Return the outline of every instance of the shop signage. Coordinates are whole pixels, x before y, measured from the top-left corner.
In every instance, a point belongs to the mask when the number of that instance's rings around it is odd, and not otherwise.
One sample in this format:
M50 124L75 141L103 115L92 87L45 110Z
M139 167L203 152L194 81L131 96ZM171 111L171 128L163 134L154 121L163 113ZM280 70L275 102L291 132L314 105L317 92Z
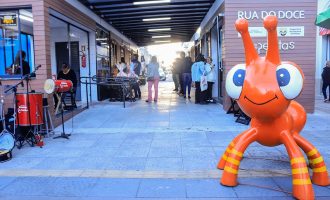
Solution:
M278 43L279 49L279 50L284 51L292 50L295 49L295 42L291 41L287 42L282 42L280 39ZM255 43L254 45L258 52L258 54L267 52L268 46L267 42L264 43Z
M15 15L0 15L0 23L1 25L10 26L17 26L17 16Z
M263 19L264 18L269 15L273 15L278 17L278 19L304 19L305 17L304 12L306 11L302 10L289 10L285 11L283 10L279 10L277 11L239 11L237 12L238 16L238 18L244 18L248 20L257 20L261 18Z
M278 27L277 30L277 35L280 37L303 37L304 35L304 26L288 26L284 27ZM267 37L267 30L263 27L249 27L249 32L251 37ZM240 34L237 35L240 37Z

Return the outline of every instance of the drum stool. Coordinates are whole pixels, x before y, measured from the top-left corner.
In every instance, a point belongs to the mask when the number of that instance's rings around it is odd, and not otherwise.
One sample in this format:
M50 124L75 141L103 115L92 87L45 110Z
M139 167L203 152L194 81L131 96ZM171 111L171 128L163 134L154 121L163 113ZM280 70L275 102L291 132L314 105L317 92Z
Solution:
M43 98L43 108L44 122L42 126L41 124L41 132L46 134L47 137L50 134L48 133L52 133L52 135L56 134L54 132L54 128L51 116L49 111L49 107L48 100L47 98Z

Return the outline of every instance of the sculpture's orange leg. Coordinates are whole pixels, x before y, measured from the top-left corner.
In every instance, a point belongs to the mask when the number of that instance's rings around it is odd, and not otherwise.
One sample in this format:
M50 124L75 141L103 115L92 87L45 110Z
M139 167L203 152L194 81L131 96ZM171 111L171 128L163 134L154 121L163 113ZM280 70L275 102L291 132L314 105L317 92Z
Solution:
M224 169L223 174L221 180L221 184L225 185L226 186L236 186L237 184L237 176L240 162L243 156L244 151L245 151L249 144L250 144L255 141L256 141L256 137L257 133L256 129L252 128L242 133L239 137L228 155L227 159L226 160Z
M314 194L306 163L302 153L300 150L293 137L289 132L282 132L281 137L282 141L286 148L290 158L291 166L292 170L293 190L293 196L298 199L301 200L310 200L314 199Z
M233 139L232 141L228 146L223 154L223 155L218 163L217 168L223 170L225 166L226 162L227 159L229 154L236 143L237 143L238 139L246 132L244 132L242 133Z
M306 154L307 155L310 162L310 165L313 171L312 182L317 185L326 186L330 184L328 174L325 163L322 156L314 146L301 136L297 134L293 134L294 138L299 147L303 149L303 150Z

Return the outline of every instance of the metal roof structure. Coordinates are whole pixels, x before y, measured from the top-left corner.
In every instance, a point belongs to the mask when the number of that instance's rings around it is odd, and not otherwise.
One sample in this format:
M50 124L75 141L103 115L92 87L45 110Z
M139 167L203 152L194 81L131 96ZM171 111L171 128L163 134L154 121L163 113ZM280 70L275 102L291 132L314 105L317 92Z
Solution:
M84 4L94 11L97 14L133 41L139 46L145 46L155 44L173 42L185 42L189 41L198 28L201 22L214 2L216 0L132 0L79 0Z

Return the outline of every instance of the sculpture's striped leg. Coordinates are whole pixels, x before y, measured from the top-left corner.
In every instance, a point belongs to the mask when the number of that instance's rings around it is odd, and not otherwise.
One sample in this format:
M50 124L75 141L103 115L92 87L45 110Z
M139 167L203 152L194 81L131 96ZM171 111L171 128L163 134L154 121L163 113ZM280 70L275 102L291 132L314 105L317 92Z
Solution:
M256 129L250 129L240 135L227 157L223 173L221 180L221 184L228 186L236 186L237 184L237 176L240 163L241 160L244 152L248 146L249 145L256 140L256 137L257 133Z
M286 131L281 134L281 139L283 143L285 146L290 158L290 160L292 171L293 194L294 197L300 200L310 200L314 199L314 193L309 175L308 170L305 159L303 155L295 141L293 137L289 132Z
M308 157L310 164L311 167L313 171L312 182L317 185L326 186L330 184L328 174L325 163L322 156L321 155L315 147L304 138L298 134L294 134L294 138L299 147L302 148Z
M238 140L242 135L243 134L245 133L243 131L243 133L239 135L232 140L232 141L228 146L222 156L219 162L218 163L217 168L220 169L224 169L226 163L227 157L228 159L229 154L234 146L237 142Z

